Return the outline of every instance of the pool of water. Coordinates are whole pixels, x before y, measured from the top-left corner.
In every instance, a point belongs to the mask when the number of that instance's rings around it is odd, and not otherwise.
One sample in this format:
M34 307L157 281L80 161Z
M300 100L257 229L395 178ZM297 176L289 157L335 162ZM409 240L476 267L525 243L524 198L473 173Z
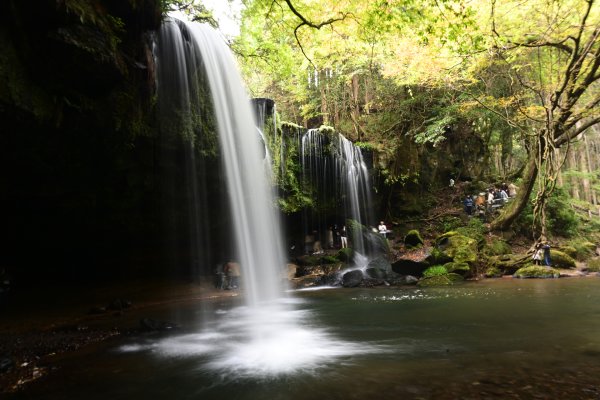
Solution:
M235 299L216 300L212 302L178 304L161 315L180 325L181 329L167 335L142 335L122 338L64 357L48 378L32 385L16 398L55 399L275 399L473 399L488 398L599 399L600 393L600 278L566 279L551 280L490 280L449 288L426 288L337 289L293 292L283 306L250 313Z

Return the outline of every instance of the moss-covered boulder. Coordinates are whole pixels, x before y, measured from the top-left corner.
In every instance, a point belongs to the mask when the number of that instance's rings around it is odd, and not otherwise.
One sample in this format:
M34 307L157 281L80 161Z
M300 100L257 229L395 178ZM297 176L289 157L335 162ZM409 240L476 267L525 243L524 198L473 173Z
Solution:
M577 257L577 250L575 247L567 245L561 245L563 246L558 246L554 248L555 251L559 251L565 254L574 259Z
M421 247L424 243L424 242L418 230L410 230L406 235L404 239L404 243L407 248L414 248Z
M498 267L494 266L491 266L487 268L484 274L485 277L490 278L495 278L500 277L504 274L503 273Z
M551 265L556 268L571 269L576 268L576 263L574 259L567 254L559 250L551 249L550 252L551 261Z
M348 219L346 222L346 226L352 242L356 245L360 243L365 243L365 248L360 248L356 247L355 250L366 256L378 256L389 253L389 243L385 237L377 232L372 230L356 221Z
M348 263L352 262L354 253L352 248L343 248L338 251L338 252L336 256L340 261Z
M584 269L588 272L600 272L600 257L596 257L589 260L588 259L587 265Z
M557 278L561 275L557 270L543 266L534 265L530 265L521 268L515 272L514 277L519 278Z
M461 282L465 279L460 275L452 273L447 273L449 274L438 275L427 277L422 278L417 284L417 286L422 287L450 286Z
M584 239L577 239L571 241L566 245L569 247L575 249L575 254L572 254L567 251L564 251L572 257L577 260L584 261L595 255L597 245ZM560 246L557 250L563 250Z
M512 249L510 245L503 240L495 239L489 243L484 246L483 253L489 256L495 256L508 254L512 254Z
M450 262L443 265L447 272L449 273L453 272L459 274L463 276L469 275L471 271L471 269L468 263L462 262Z
M432 254L434 264L443 264L450 262L473 264L478 260L478 244L477 240L460 234L456 232L447 232L436 239L436 246Z

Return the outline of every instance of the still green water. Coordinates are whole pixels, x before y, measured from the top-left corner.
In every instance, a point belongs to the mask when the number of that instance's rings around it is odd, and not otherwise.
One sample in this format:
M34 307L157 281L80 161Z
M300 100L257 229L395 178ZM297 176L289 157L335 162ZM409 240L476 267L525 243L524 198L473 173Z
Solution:
M153 344L163 339L152 335L126 338L117 343L66 358L49 379L34 385L20 396L24 398L47 399L403 399L485 399L489 398L548 399L600 399L600 277L571 279L537 280L490 280L449 288L426 288L335 289L292 293L299 303L296 307L311 317L307 325L326 330L329 336L337 341L334 345L352 347L352 351L323 356L318 362L291 373L261 377L243 377L234 369L212 370L206 367L210 357L201 353L166 357ZM170 319L181 325L184 333L193 332L206 324L206 317L239 306L232 300L220 301L212 307L186 304L171 310ZM312 342L295 342L292 335L289 346L302 345L305 352L320 347L319 336ZM219 337L212 341L214 348L226 344L227 338ZM139 347L139 351L119 351L124 347Z

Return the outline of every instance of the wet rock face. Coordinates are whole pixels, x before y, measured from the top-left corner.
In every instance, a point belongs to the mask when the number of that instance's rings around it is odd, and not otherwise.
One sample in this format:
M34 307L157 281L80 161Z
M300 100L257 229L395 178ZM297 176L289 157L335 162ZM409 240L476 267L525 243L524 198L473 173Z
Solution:
M358 270L354 270L348 272L343 275L342 282L342 286L350 288L352 287L356 287L360 285L364 277L362 271Z

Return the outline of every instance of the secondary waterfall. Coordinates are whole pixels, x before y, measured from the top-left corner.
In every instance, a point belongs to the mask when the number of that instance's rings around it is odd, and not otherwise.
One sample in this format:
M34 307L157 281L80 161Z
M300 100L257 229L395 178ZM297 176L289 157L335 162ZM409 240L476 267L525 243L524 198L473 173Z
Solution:
M360 149L341 134L324 134L316 129L311 129L301 136L301 160L304 184L312 186L312 191L316 193L317 207L335 210L334 220L323 216L323 213L316 211L306 211L304 218L304 228L306 232L317 231L320 237L327 227L344 224L347 219L351 219L363 225L373 225L371 192L368 168L364 160ZM368 252L367 246L362 236L358 235L354 239L353 248L360 253Z

